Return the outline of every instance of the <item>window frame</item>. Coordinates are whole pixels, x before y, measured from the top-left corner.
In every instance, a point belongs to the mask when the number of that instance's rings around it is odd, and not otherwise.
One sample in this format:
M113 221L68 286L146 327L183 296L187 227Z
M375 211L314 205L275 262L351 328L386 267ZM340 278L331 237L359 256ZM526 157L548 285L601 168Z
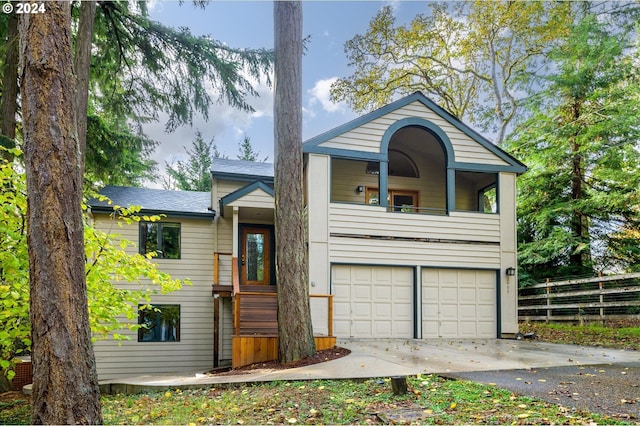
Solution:
M388 210L394 212L412 213L419 212L419 191L414 190L400 189L388 189ZM415 203L411 206L411 211L405 211L403 212L401 208L396 209L396 206L391 202L396 195L401 196L410 196L414 199ZM365 187L365 203L368 205L380 205L379 194L379 187ZM371 204L372 194L377 194L378 204Z
M145 233L142 228L151 225L157 226L156 247L156 255L154 258L158 259L175 260L181 260L182 244L181 240L182 234L181 229L183 225L179 222L163 222L139 221L139 254L146 255L154 250L147 251L147 238L144 238ZM163 240L163 228L173 228L177 227L178 231L178 242L177 257L168 257L164 249Z
M143 343L159 343L180 342L181 338L181 304L168 304L138 304L138 323L140 326L137 332L138 338L138 342ZM162 326L162 310L167 308L177 308L177 317L176 324L173 326L174 330L174 339L163 339L161 335L151 339L144 339L145 336L152 332L153 329L159 325ZM151 316L152 313L155 317L152 323L156 323L153 327L149 328L144 327L146 316ZM157 332L152 334L152 336L158 334Z

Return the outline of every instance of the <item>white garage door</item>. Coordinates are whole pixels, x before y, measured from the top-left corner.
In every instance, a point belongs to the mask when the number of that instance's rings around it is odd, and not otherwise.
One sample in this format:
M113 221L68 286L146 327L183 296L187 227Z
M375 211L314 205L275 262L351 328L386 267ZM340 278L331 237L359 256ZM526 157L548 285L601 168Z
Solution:
M413 322L414 276L412 268L398 267L358 266L348 265L333 265L332 270L332 292L334 296L334 332L337 337L378 338L413 338Z
M497 338L497 306L496 271L469 270L434 269L422 269L422 332L423 338L443 337L448 338Z

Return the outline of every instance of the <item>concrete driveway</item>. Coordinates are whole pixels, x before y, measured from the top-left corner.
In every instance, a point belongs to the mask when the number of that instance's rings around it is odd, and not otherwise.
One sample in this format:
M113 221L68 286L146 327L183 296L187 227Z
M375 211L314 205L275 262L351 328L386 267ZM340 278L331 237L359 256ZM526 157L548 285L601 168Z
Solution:
M537 342L496 339L429 339L425 340L403 339L338 339L338 346L350 349L352 354L339 359L314 365L284 370L254 370L236 375L212 375L190 372L116 379L101 382L103 391L133 392L152 388L185 387L224 383L258 382L280 380L340 379L382 377L437 373L441 374L482 371L513 370L577 365L595 365L619 363L640 363L640 352L562 345Z

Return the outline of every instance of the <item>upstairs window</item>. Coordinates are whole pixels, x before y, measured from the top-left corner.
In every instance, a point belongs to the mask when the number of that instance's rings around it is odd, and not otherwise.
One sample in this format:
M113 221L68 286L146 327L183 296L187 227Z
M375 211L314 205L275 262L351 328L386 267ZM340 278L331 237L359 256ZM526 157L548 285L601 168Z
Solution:
M142 326L138 330L138 342L176 342L180 341L180 305L139 305L139 319L138 323Z
M388 198L389 211L402 212L418 212L418 197L419 195L418 191L388 189ZM379 188L369 187L366 190L366 203L372 205L380 205L379 192Z
M168 259L180 259L181 255L181 223L157 222L140 222L140 239L139 250L140 254L157 253L157 258Z

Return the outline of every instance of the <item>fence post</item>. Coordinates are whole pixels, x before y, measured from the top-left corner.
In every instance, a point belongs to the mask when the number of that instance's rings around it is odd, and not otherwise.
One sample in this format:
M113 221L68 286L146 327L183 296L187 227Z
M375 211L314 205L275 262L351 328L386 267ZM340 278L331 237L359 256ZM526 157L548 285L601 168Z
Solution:
M545 323L549 323L551 315L551 309L549 308L550 304L550 278L547 278L546 281L547 286L546 287L546 304L547 308L546 313L546 319Z
M603 288L604 285L602 281L599 281L598 286L599 284L599 293L600 291L599 297L600 307L599 312L602 324L603 325L605 325L604 309L603 304L604 300L604 296L602 292ZM598 277L602 277L603 275L601 271L598 272Z

